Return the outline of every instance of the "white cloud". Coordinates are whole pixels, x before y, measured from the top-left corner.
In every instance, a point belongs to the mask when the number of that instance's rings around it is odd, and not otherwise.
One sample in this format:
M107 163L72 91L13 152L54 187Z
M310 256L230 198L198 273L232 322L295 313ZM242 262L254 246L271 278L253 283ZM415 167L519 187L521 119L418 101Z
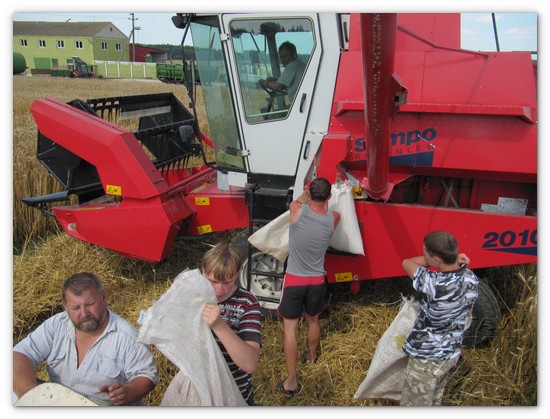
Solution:
M506 34L510 36L528 38L536 38L537 34L537 28L535 27L513 27L506 30L505 33Z

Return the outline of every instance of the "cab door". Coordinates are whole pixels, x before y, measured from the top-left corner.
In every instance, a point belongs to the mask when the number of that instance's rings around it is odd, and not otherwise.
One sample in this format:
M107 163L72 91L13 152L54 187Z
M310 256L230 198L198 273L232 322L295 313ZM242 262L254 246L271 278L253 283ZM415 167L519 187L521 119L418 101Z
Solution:
M265 174L295 177L301 152L303 148L307 122L322 52L317 14L279 14L275 15L259 14L227 14L222 17L225 45L228 56L228 71L233 81L232 86L236 103L237 117L247 172L254 174ZM299 73L293 91L271 91L262 87L260 81L270 77L277 80L287 78L284 72L290 70ZM298 66L283 62L280 51L282 45L288 46L288 42L296 47L296 58L301 62Z

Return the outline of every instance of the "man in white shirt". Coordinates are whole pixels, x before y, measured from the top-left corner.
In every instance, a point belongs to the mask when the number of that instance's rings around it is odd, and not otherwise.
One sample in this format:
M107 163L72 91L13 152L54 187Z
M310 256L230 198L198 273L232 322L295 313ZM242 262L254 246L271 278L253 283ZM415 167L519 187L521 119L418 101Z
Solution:
M34 373L36 367L44 360L51 381L65 386L83 395L115 405L135 405L143 404L143 397L155 387L158 375L156 365L150 350L146 345L137 342L138 331L126 321L107 308L107 294L100 280L93 274L82 272L72 276L64 282L62 290L62 300L64 311L49 318L13 348L13 392L20 397L39 384Z

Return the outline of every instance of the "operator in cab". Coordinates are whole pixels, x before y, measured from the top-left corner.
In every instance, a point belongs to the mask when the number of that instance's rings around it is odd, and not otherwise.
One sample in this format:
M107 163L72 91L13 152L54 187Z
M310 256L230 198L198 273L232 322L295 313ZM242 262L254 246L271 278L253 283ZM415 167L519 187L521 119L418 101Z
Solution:
M297 91L305 69L305 63L298 57L296 47L293 43L286 41L281 44L279 48L279 55L280 61L285 68L282 75L277 79L270 77L258 81L262 87L271 89L275 91L285 91L292 102Z

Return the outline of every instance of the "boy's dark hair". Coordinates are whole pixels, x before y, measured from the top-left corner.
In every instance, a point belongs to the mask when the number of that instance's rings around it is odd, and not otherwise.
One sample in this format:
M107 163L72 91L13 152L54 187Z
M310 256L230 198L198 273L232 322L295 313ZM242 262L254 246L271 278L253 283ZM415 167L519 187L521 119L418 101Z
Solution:
M97 290L96 291L101 294L104 290L104 287L99 278L95 275L91 273L85 272L81 272L75 274L70 277L63 283L62 290L62 300L64 304L66 301L66 293L69 289L74 295L79 296L84 292L91 289Z
M428 253L433 257L438 256L446 264L452 264L457 261L458 251L458 244L456 238L451 234L445 231L433 231L426 235L424 239L424 245Z
M325 201L330 198L331 190L331 185L329 181L324 178L320 177L314 179L311 183L309 188L311 199L314 201Z

